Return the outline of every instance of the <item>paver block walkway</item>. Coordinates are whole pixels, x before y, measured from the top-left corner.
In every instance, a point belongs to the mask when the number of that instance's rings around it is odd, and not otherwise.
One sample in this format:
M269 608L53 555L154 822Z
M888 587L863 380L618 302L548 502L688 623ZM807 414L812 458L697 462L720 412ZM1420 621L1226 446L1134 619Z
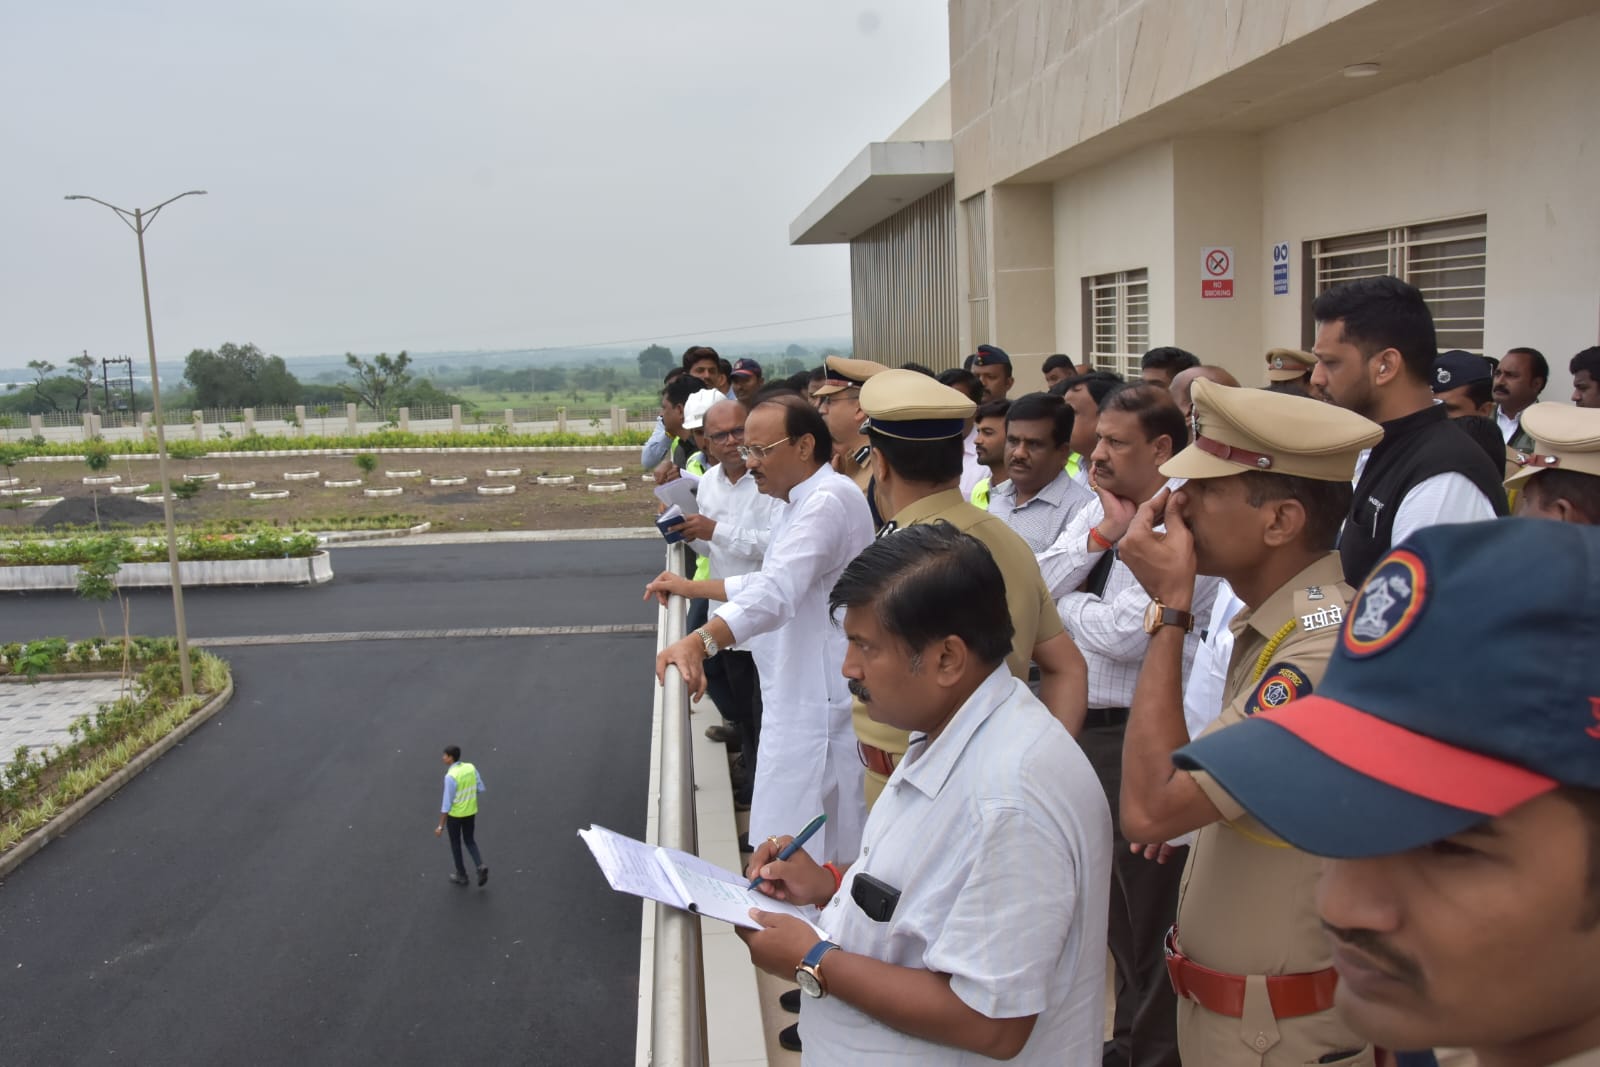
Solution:
M118 678L50 681L0 683L0 758L9 759L18 746L25 745L36 754L48 748L66 744L70 739L68 728L73 720L86 715L92 716L100 705L116 700L122 694L122 683Z

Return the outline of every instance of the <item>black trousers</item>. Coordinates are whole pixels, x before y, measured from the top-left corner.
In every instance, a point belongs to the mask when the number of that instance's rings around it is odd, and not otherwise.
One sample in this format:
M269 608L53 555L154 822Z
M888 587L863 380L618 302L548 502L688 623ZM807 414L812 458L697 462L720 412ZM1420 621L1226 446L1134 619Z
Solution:
M736 799L748 803L755 774L763 704L761 696L759 675L752 653L735 650L721 652L705 662L708 693L722 715L738 729L741 745L741 757L746 776L745 785Z
M475 839L475 814L461 817L447 815L446 824L453 860L457 874L465 876L462 852L463 843L472 857L475 867L482 867L483 863Z
M1124 725L1086 728L1079 740L1106 791L1113 822L1113 852L1109 915L1108 946L1116 968L1113 1038L1116 1060L1137 1067L1180 1067L1176 1030L1177 1002L1166 973L1163 938L1175 921L1181 877L1188 849L1180 849L1163 865L1130 853L1128 840L1121 834L1119 806Z

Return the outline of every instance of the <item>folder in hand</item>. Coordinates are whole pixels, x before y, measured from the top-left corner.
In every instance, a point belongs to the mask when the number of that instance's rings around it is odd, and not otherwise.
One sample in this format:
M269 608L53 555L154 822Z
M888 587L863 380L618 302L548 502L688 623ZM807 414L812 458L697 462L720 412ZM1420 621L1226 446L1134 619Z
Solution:
M747 879L686 852L647 844L598 826L578 831L612 888L749 929L761 928L748 914L750 908L791 915L806 921L822 940L829 936L813 922L816 909L794 905L747 888Z

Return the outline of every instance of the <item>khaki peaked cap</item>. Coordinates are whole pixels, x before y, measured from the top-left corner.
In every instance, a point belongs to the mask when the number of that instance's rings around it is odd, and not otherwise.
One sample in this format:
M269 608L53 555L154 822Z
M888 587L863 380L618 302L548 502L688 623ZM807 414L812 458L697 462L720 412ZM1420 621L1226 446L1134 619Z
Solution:
M1600 477L1600 409L1587 409L1560 403L1542 402L1528 407L1521 416L1521 427L1534 439L1533 452L1510 452L1511 460L1522 468L1505 480L1508 486L1520 483L1544 470L1566 470Z
M1191 444L1159 469L1164 476L1196 479L1225 477L1249 470L1329 481L1351 481L1360 451L1376 444L1384 436L1381 425L1323 401L1258 389L1224 386L1201 378L1192 384Z
M854 359L837 356L827 356L824 362L826 379L812 391L812 396L829 396L849 389L863 386L866 381L888 369L885 365L870 360Z
M966 431L966 420L973 416L977 406L967 395L924 374L912 370L894 369L875 374L862 387L859 404L868 417L861 429L905 440L930 441L963 436Z
M1284 348L1273 348L1266 354L1267 374L1268 381L1289 381L1302 377L1314 368L1316 360L1312 354L1299 350Z

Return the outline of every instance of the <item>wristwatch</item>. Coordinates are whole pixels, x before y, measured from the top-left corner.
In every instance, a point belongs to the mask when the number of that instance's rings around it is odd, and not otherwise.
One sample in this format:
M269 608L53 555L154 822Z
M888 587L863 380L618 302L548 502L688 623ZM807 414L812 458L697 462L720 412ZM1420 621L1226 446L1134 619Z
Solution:
M695 630L694 634L699 637L704 648L706 658L708 659L716 656L721 649L707 628L702 627Z
M1181 627L1185 634L1193 632L1195 619L1192 613L1163 605L1158 599L1153 598L1144 613L1143 626L1146 633L1152 635L1162 628L1168 626Z
M803 993L811 998L820 999L827 996L827 986L820 969L822 959L828 952L840 947L829 940L821 940L808 951L796 971L795 980Z

